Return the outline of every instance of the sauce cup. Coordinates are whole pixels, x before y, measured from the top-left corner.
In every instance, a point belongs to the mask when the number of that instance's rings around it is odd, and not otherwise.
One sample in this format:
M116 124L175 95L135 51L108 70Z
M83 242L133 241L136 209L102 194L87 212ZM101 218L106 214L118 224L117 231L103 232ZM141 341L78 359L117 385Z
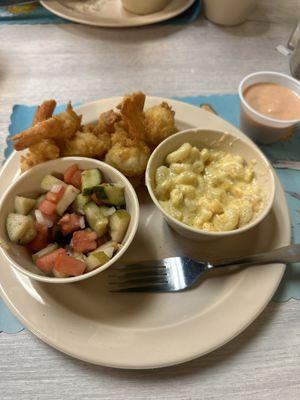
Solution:
M244 92L249 86L260 83L271 83L280 85L288 88L294 91L300 96L300 82L290 76L280 73L268 71L263 71L249 74L240 82L238 90L240 101L240 127L241 131L248 135L251 139L258 143L265 144L270 144L283 139L286 139L294 133L300 120L300 119L292 120L285 120L272 118L258 112L248 104L244 96Z

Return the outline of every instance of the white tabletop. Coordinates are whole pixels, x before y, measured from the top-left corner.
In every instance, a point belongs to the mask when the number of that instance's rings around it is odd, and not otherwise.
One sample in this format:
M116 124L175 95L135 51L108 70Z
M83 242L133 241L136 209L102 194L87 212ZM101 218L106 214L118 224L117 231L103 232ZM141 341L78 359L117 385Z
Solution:
M36 104L45 99L54 97L60 101L84 102L137 90L153 95L172 96L195 95L222 92L235 92L239 81L245 75L256 70L272 70L289 73L288 60L274 49L278 44L285 43L300 16L300 0L260 0L259 7L247 23L238 27L225 29L214 25L201 18L193 24L181 26L156 26L137 29L114 30L93 28L72 24L50 25L0 25L0 113L0 147L3 152L12 104ZM0 399L38 399L112 399L125 400L133 398L145 400L158 399L180 399L265 400L270 399L298 400L300 395L300 301L292 301L279 304L271 303L257 320L240 336L220 349L193 362L166 369L150 371L122 371L89 365L66 356L47 346L27 331L14 335L0 334Z

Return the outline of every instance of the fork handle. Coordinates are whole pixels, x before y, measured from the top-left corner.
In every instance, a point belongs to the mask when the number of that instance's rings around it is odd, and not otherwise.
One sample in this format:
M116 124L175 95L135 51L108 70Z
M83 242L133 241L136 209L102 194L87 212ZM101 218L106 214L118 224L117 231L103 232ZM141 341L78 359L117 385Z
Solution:
M224 259L211 263L211 268L216 268L234 265L248 266L260 264L281 263L285 263L300 262L300 244L294 244L287 246L283 247L267 252L236 258Z

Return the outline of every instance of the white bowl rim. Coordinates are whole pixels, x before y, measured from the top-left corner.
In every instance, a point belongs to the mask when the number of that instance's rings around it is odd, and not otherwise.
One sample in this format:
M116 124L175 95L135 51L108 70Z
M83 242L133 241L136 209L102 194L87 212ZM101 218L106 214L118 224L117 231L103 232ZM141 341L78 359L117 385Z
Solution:
M140 209L138 199L135 191L132 185L126 177L118 170L105 162L95 159L84 157L78 157L72 156L68 157L63 157L53 160L49 160L43 163L41 163L22 173L15 182L8 187L1 199L0 210L5 202L7 197L12 189L23 179L32 174L43 165L56 163L67 160L73 160L75 164L84 161L95 162L100 170L101 168L109 170L126 181L126 189L132 194L133 200L133 207L135 210L135 215L133 219L134 223L126 242L118 252L105 264L87 273L75 277L59 278L46 275L39 275L29 271L16 262L8 253L5 249L5 246L0 246L0 249L11 265L17 270L28 277L41 282L52 283L69 283L81 281L90 278L107 269L119 259L125 252L134 239L138 226L140 213Z
M146 170L146 185L151 198L154 203L167 219L169 218L173 223L186 230L192 233L202 235L213 238L227 237L230 235L236 235L248 231L258 224L265 218L272 208L275 196L275 180L272 166L266 157L256 145L251 141L249 142L231 133L216 129L193 128L181 131L167 138L156 147L149 159ZM168 141L172 141L174 137L177 137L185 134L199 131L207 133L212 132L216 132L223 136L225 134L238 139L248 146L252 147L259 155L269 168L271 181L271 191L269 199L263 211L259 213L253 221L240 228L230 231L212 232L194 228L176 219L169 214L162 208L153 191L151 186L150 171L150 166L152 161L156 154Z
M243 86L245 82L249 79L253 77L259 76L264 74L265 75L281 77L283 79L289 80L299 87L300 92L300 82L296 79L286 74L278 72L268 71L258 71L247 75L240 81L238 88L238 93L241 100L246 108L253 113L261 118L262 118L269 122L280 124L288 124L292 125L297 124L300 120L300 118L289 120L278 119L267 116L259 112L250 106L248 102L245 100L243 92ZM265 83L270 83L266 81ZM284 84L281 85L284 86Z

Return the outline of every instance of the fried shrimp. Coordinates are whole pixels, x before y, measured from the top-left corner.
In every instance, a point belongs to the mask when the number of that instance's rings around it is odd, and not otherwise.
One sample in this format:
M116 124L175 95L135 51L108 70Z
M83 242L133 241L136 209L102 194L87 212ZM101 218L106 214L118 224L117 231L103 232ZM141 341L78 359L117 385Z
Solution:
M112 135L112 141L113 145L107 153L105 157L105 162L113 166L123 173L128 177L134 177L139 176L143 174L146 168L147 163L150 156L150 149L144 142L131 139L127 137L120 132Z
M113 110L108 111L101 114L96 125L94 129L94 133L96 134L100 134L104 132L113 133L115 130L115 124L121 120L121 115Z
M34 126L38 123L43 121L51 117L52 117L54 110L56 106L56 101L52 99L50 100L44 101L41 105L37 107L32 124L32 126Z
M119 106L122 118L128 126L128 134L130 138L140 140L144 140L146 136L146 132L145 121L143 110L145 101L145 96L142 92L138 92L127 96L125 96L122 102Z
M71 103L68 103L66 110L58 114L53 118L55 118L61 122L61 133L58 138L60 139L62 138L64 139L72 137L81 127L81 122L82 116L77 115L72 106Z
M55 143L53 139L44 139L39 142L29 147L29 152L25 156L21 156L21 170L22 172L29 169L34 166L45 161L59 158L60 154L60 151L58 147Z
M175 113L167 103L165 101L159 105L154 106L145 111L145 121L147 132L145 141L152 147L155 147L162 141L169 136L177 132L177 130L174 117Z
M45 161L58 158L60 155L60 151L53 139L42 139L42 140L33 145L29 147L29 151L25 156L21 156L20 161L21 170L22 172L29 169L35 165ZM49 100L42 103L37 109L33 119L32 126L38 125L40 123L49 118L51 118L56 105L55 100Z
M125 96L120 104L116 108L101 113L97 121L82 125L80 116L74 111L70 102L63 112L53 115L56 104L56 100L47 100L38 107L34 117L32 127L16 135L11 139L16 150L28 149L27 155L21 155L21 169L24 171L42 162L65 156L80 156L101 159L115 167L129 178L135 187L143 183L146 166L152 150L163 140L177 131L175 123L174 112L166 102L154 106L144 111L145 99L145 93L137 92Z
M14 144L14 148L19 151L24 149L44 139L49 138L53 138L61 133L61 124L58 120L52 117L44 121L38 123L34 126L12 137L12 139L15 143Z
M61 156L78 156L96 158L102 158L106 153L109 149L111 145L111 139L110 134L104 133L98 136L91 132L84 132L77 131L73 138L64 141L61 148Z
M17 150L21 150L26 148L44 139L56 138L57 139L63 139L71 137L81 126L81 116L78 116L74 111L71 105L72 104L68 104L66 111L40 122L38 122L30 128L14 136L10 139L15 142L13 147Z
M85 132L89 132L94 133L94 132L96 125L91 123L89 124L82 125L82 132L87 133Z

